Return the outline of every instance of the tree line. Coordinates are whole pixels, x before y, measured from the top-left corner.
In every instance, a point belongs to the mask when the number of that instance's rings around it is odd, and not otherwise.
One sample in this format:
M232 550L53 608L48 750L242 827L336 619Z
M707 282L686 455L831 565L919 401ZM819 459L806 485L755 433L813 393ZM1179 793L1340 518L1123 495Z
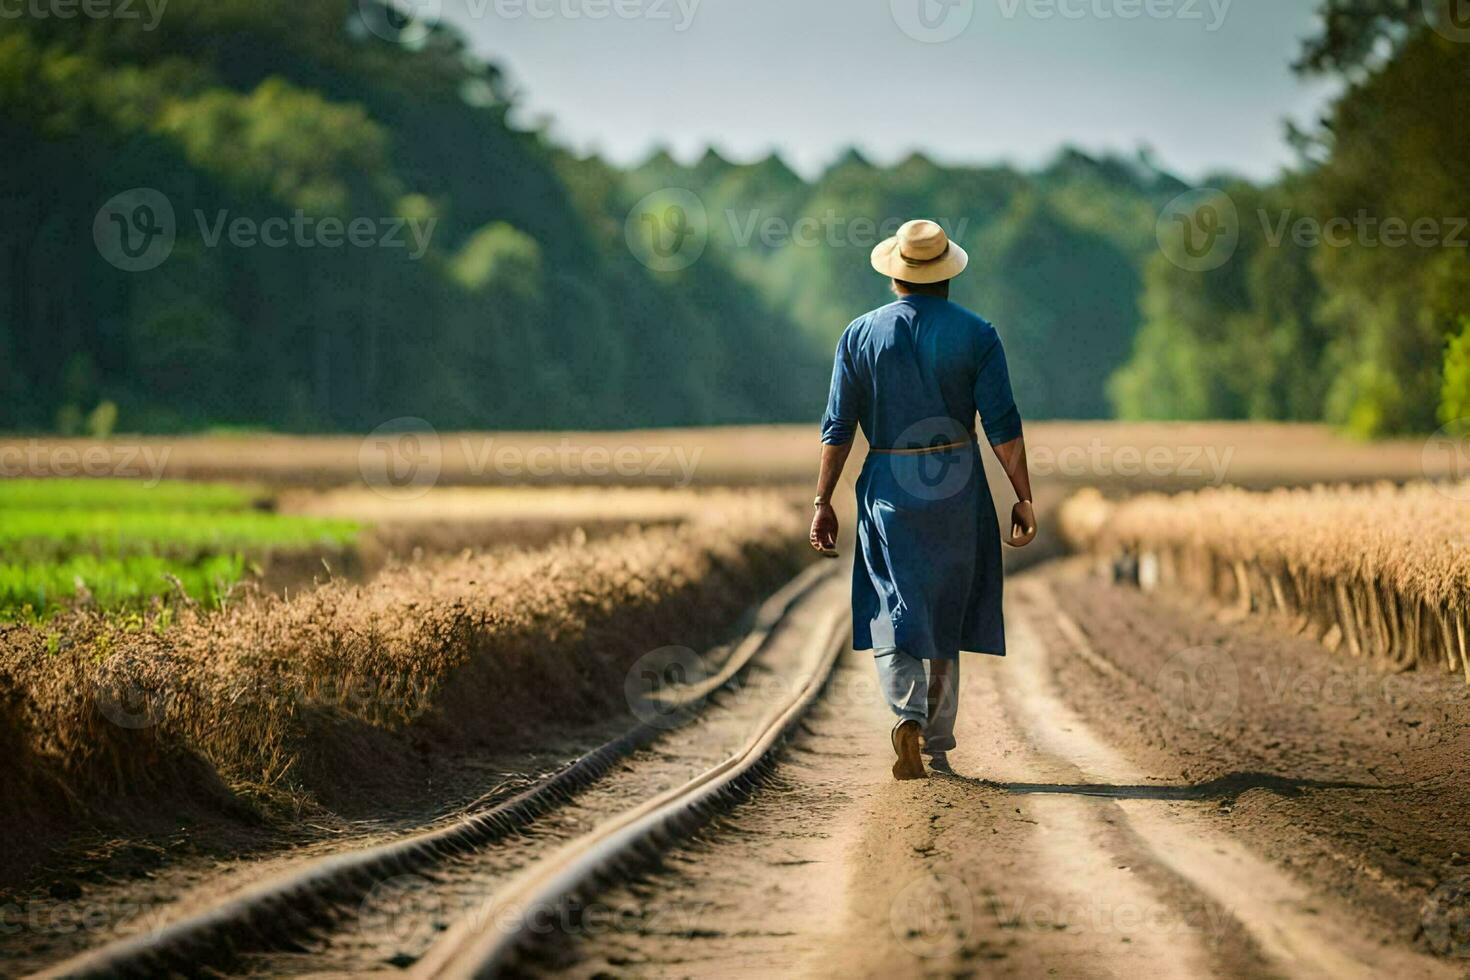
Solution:
M995 322L1007 341L1021 406L1030 417L1324 419L1365 435L1427 430L1470 413L1470 278L1454 222L1470 212L1470 49L1411 2L1330 0L1297 69L1342 78L1343 93L1319 125L1290 133L1301 162L1269 185L1219 175L1203 195L1150 160L1064 151L1042 169L940 165L919 153L885 167L851 150L814 178L798 176L777 156L735 163L714 150L686 165L663 151L628 169L573 154L509 122L513 100L500 74L446 25L405 46L366 29L356 0L174 0L156 24L19 19L0 39L0 159L10 180L0 199L0 428L39 431L181 431L224 427L358 431L404 415L452 428L588 428L810 420L821 410L832 341L851 318L886 300L886 283L868 269L867 250L908 216L938 219L974 257L954 296ZM1177 217L1185 258L1166 240Z

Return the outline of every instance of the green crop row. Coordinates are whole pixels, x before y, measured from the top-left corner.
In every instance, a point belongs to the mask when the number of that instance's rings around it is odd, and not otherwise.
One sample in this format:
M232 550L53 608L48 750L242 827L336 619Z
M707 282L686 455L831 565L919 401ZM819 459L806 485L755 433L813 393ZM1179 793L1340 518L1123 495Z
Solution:
M268 496L260 488L242 484L167 481L155 483L124 479L0 479L0 514L15 510L149 511L174 513L184 511L226 511L250 509Z
M235 551L262 554L274 551L318 548L339 549L353 542L359 526L351 521L274 514L262 511L150 511L0 509L0 555L13 560L61 559L80 553L117 556L154 555L191 559L209 554Z
M84 554L53 562L0 563L0 620L35 620L86 597L86 603L108 611L144 609L156 595L176 598L180 586L190 599L208 607L218 606L220 598L245 575L246 559L240 554L211 555L192 565L155 556L143 555L107 557Z
M155 485L117 480L20 480L0 482L0 620L39 620L72 606L89 606L108 612L145 609L158 597L172 604L186 597L210 608L258 562L282 553L336 553L353 547L360 526L352 521L277 514L259 506L265 498L258 489L238 485L166 482Z

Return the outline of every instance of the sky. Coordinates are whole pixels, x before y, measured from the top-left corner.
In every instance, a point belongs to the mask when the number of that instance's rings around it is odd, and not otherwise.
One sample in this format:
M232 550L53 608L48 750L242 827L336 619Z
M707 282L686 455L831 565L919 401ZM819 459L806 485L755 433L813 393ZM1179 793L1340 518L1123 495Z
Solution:
M563 145L633 164L661 145L688 161L712 144L733 160L755 159L775 149L797 170L813 175L850 145L886 163L917 149L944 163L1040 165L1065 145L1130 154L1147 145L1162 165L1191 180L1223 171L1264 180L1294 160L1283 138L1285 119L1311 123L1333 93L1325 81L1299 79L1289 69L1304 36L1313 32L1317 0L414 0L442 4L442 17L465 32L475 50L504 69L516 93L522 123L549 117L551 137Z

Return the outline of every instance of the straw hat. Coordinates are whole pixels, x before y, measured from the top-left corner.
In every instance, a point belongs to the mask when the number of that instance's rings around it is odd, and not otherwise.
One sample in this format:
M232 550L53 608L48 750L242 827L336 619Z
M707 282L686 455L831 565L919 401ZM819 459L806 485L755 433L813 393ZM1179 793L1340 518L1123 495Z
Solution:
M935 283L954 278L965 269L968 263L968 254L958 244L951 242L942 228L935 222L920 219L907 222L899 228L897 235L880 243L871 253L871 264L876 271L888 277L919 284Z

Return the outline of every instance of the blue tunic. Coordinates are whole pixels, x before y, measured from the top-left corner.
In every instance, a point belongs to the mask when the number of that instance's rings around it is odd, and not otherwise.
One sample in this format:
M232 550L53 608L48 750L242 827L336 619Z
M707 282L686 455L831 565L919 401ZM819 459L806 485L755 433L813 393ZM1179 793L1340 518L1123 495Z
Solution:
M1004 350L991 323L940 297L911 295L864 315L848 326L838 344L821 441L842 446L853 440L858 424L874 449L917 449L961 443L961 447L913 455L868 454L857 484L859 557L855 562L852 593L855 650L895 647L921 659L956 659L961 650L1005 656L1000 532L974 433L976 413L992 446L1021 436L1021 419L1013 399Z

